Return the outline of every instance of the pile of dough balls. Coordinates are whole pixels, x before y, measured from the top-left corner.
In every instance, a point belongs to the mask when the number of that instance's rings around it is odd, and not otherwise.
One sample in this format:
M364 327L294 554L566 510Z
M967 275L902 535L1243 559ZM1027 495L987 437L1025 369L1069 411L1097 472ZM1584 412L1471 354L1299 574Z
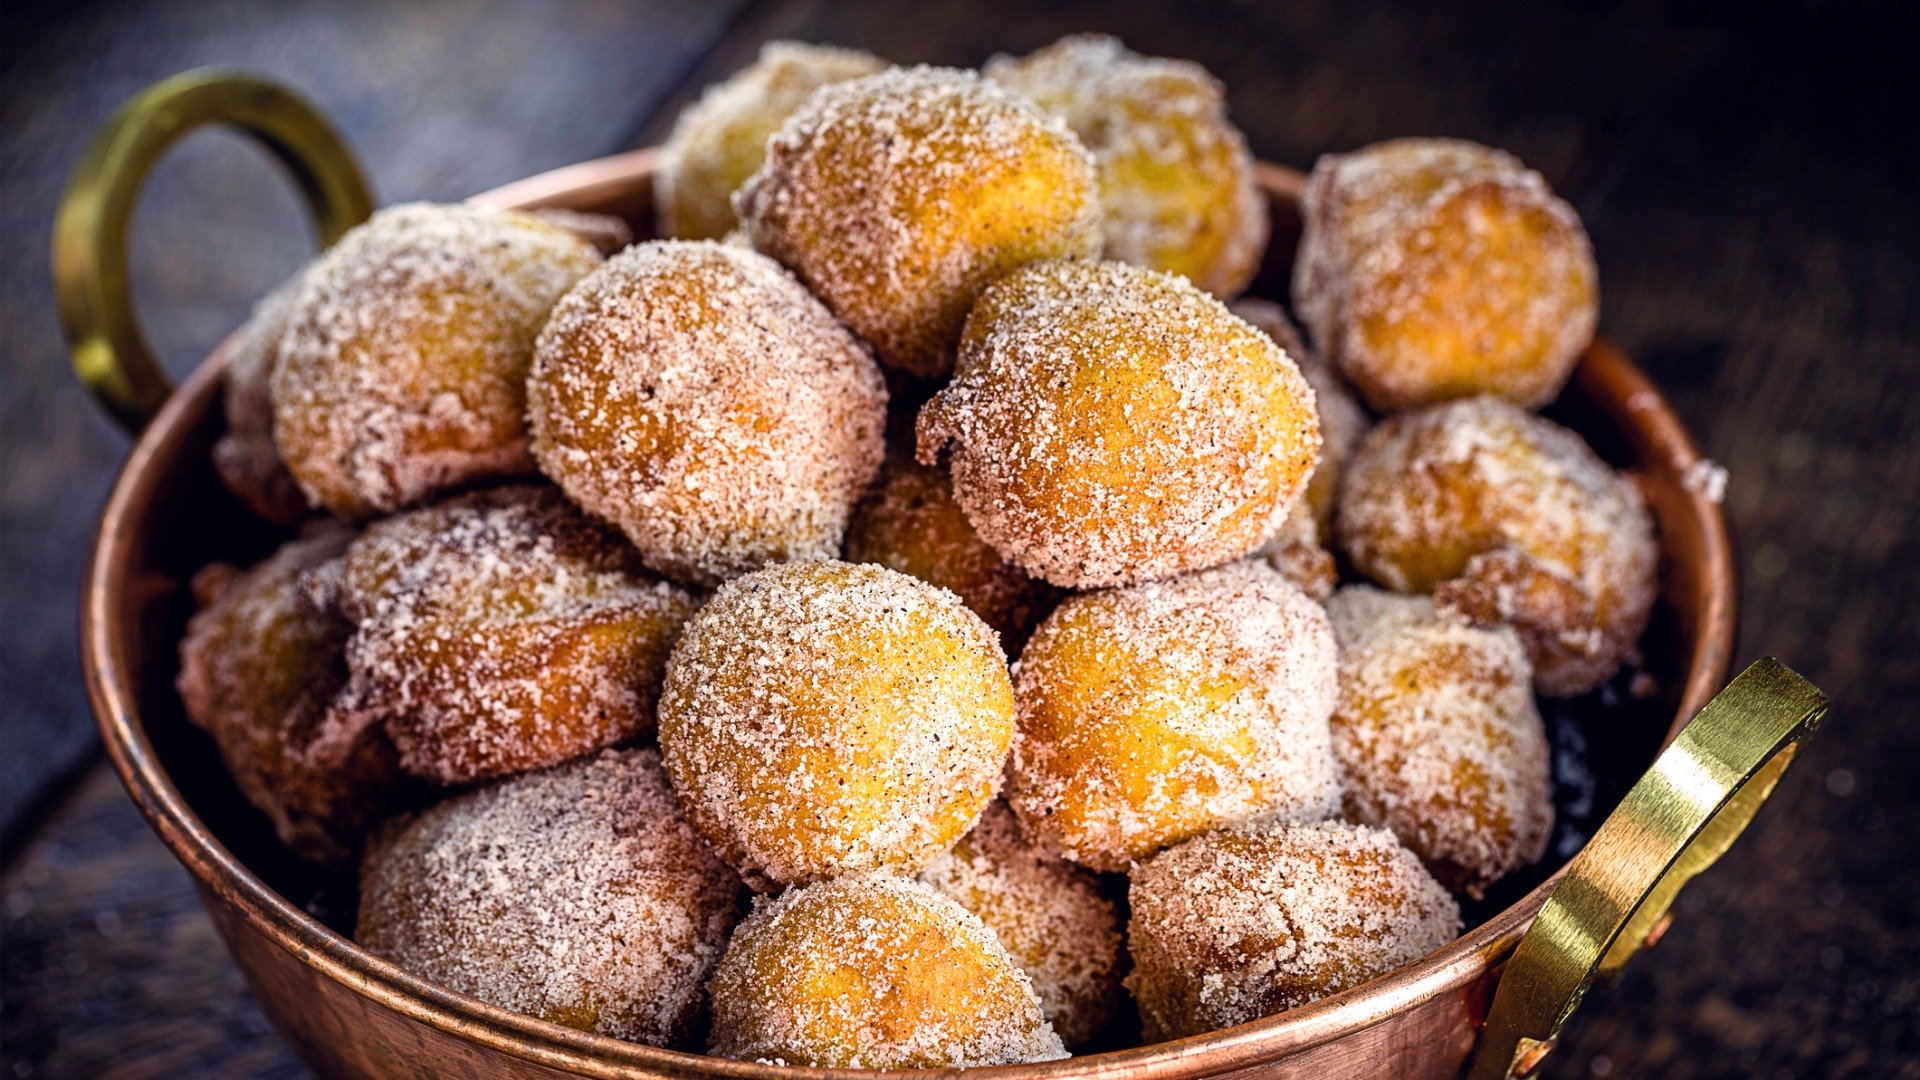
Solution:
M226 428L211 457L238 501L291 537L249 569L217 564L198 574L177 684L186 709L288 850L359 876L358 942L445 989L585 1032L732 1058L822 1068L954 1068L1038 1061L1209 1031L1301 1006L1417 961L1461 933L1460 905L1542 858L1553 824L1549 746L1535 695L1585 694L1631 663L1656 593L1656 534L1638 489L1571 432L1531 412L1557 395L1595 329L1595 264L1575 214L1512 156L1454 140L1403 140L1321 159L1308 184L1291 307L1241 295L1265 259L1270 207L1217 79L1090 34L971 70L896 66L860 51L779 41L680 116L654 178L656 240L598 214L418 204L382 210L265 300L228 350Z

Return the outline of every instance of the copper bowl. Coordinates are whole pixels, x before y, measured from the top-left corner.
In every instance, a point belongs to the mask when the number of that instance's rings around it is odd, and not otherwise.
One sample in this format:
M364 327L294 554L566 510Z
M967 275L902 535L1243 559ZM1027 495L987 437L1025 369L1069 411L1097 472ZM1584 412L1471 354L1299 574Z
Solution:
M210 745L184 722L173 683L190 573L208 562L263 554L274 536L243 513L214 480L208 450L222 428L219 388L230 339L170 396L157 368L142 373L120 328L88 321L124 298L124 273L116 260L140 176L171 140L199 122L232 123L272 144L300 177L327 234L335 234L367 212L353 166L314 160L344 150L323 122L278 88L228 74L173 79L128 107L84 164L57 230L55 260L77 364L118 415L139 419L146 410L139 396L164 400L140 434L105 507L84 586L82 648L89 697L113 765L142 813L192 875L214 924L276 1027L318 1072L338 1076L553 1077L868 1078L872 1073L788 1068L708 1058L588 1034L504 1010L435 986L360 948L274 889L228 840L263 833L228 794ZM1005 1080L1170 1080L1227 1074L1337 1078L1458 1076L1475 1046L1506 962L1569 870L1563 866L1421 961L1311 1006L1205 1036L1048 1063L985 1070ZM1646 651L1663 696L1642 707L1635 776L1719 690L1729 670L1735 623L1735 569L1720 506L1692 478L1702 457L1666 401L1624 354L1602 340L1587 351L1556 414L1643 481L1662 539L1662 592ZM655 151L644 150L559 169L475 197L482 204L611 212L649 236ZM1672 896L1655 887L1676 869L1721 804L1712 802L1665 857L1621 871L1618 852L1604 869L1622 879L1619 917L1657 918ZM1262 163L1258 179L1272 202L1276 235L1256 295L1283 296L1303 177L1292 169ZM1730 787L1766 766L1761 798L1817 714L1773 742ZM1535 1040L1509 1031L1493 1076L1531 1065L1548 1044L1557 1019ZM164 139L152 137L155 102L176 110ZM1576 999L1601 957L1596 952L1575 982L1554 992ZM101 387L102 348L122 384ZM1628 954L1647 936L1643 924L1623 938ZM1590 919L1590 910L1569 899L1569 919ZM1600 929L1601 953L1620 935Z

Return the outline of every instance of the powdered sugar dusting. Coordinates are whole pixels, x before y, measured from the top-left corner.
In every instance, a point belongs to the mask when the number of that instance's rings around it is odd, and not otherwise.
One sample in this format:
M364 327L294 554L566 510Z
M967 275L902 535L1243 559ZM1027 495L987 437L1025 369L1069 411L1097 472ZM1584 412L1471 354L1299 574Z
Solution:
M1213 833L1166 851L1137 870L1131 881L1129 939L1136 968L1126 981L1141 1009L1146 1038L1152 1041L1204 1033L1292 1009L1355 986L1411 962L1452 940L1462 927L1457 903L1387 830L1339 822L1311 824L1259 823Z
M762 900L738 929L713 980L714 1024L710 1048L719 1056L783 1064L854 1068L971 1067L1059 1059L1068 1055L1042 1014L1030 983L986 926L961 906L917 881L871 872L792 890L775 900Z
M995 55L984 67L986 78L1031 99L1045 111L1062 119L1087 145L1099 167L1105 257L1183 275L1210 293L1228 297L1242 290L1258 268L1269 231L1267 205L1254 180L1252 156L1240 131L1228 121L1224 88L1203 66L1187 61L1147 57L1128 50L1117 38L1098 34L1076 34L1023 58Z
M523 213L470 206L407 204L388 208L350 232L306 272L273 376L274 435L289 470L312 501L342 516L362 517L403 507L463 482L530 470L525 419L525 380L535 336L559 295L602 261L597 251L571 231Z
M1025 263L1044 258L1095 255L1099 248L1100 210L1093 161L1066 126L971 72L921 66L836 84L817 91L768 143L766 163L734 194L734 207L756 246L787 265L890 364L927 376L947 372L966 310L987 282Z
M333 721L341 732L384 721L409 771L442 783L465 782L555 763L645 732L653 726L655 702L669 649L697 602L693 593L650 576L618 537L572 508L551 487L513 486L477 492L378 522L354 543L333 586L334 602L356 625L346 650L350 677Z
M1263 814L1307 821L1332 814L1340 796L1328 722L1337 691L1337 652L1323 609L1262 563L1246 562L1164 582L1070 597L1037 629L1014 670L1022 736L1016 746L1008 798L1028 829L1070 858L1100 870L1124 870L1132 860L1206 830Z
M937 858L920 879L980 917L1031 979L1045 1015L1068 1047L1083 1045L1105 1031L1116 1016L1125 962L1122 913L1116 901L1107 895L1100 877L1046 852L1024 834L1013 811L1003 802L995 801L952 853Z
M1507 627L1477 628L1435 612L1430 597L1393 595L1368 586L1349 586L1334 596L1327 609L1342 645L1340 703L1333 715L1334 748L1343 772L1346 810L1355 820L1392 829L1444 884L1475 897L1505 874L1538 860L1545 851L1553 821L1548 739L1530 690L1532 671L1519 638Z
M640 244L615 257L561 300L539 340L528 391L535 452L542 468L581 506L621 527L656 571L709 585L776 561L837 556L849 512L881 463L887 394L878 369L863 345L775 262L751 251L710 242L663 241Z
M824 562L782 564L727 582L689 624L670 661L661 707L660 743L683 804L695 825L757 886L801 882L878 867L916 872L961 837L998 790L1013 731L1012 689L994 633L952 593L882 567Z
M357 941L420 976L503 1008L589 1031L662 1046L684 1046L697 1030L707 977L741 908L741 883L680 818L655 751L609 750L587 759L451 797L389 832L371 847L363 867Z
M967 323L955 379L925 406L918 421L918 456L928 464L949 447L955 495L982 538L1032 574L1059 585L1082 588L1139 582L1225 562L1249 554L1278 528L1316 465L1320 443L1313 393L1291 360L1271 341L1182 279L1117 263L1053 261L1028 267L988 287Z

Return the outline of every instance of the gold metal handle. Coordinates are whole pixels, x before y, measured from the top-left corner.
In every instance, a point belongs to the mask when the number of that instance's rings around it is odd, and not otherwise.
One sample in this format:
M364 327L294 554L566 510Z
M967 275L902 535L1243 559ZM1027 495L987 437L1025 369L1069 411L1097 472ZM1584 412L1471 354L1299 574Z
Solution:
M114 418L132 433L143 429L173 390L140 329L132 304L127 272L127 231L144 181L166 150L184 134L208 124L227 124L257 139L280 161L303 191L322 248L371 215L374 200L354 156L331 124L310 104L281 85L244 73L202 68L152 85L127 103L94 139L71 181L55 220L52 263L61 316L76 374Z
M1496 992L1470 1073L1471 1080L1499 1080L1532 1074L1552 1048L1562 1028L1596 979L1612 981L1634 955L1664 931L1670 906L1683 885L1723 855L1755 815L1827 711L1828 700L1815 686L1770 657L1754 663L1715 696L1679 734L1568 866L1562 880L1509 961Z

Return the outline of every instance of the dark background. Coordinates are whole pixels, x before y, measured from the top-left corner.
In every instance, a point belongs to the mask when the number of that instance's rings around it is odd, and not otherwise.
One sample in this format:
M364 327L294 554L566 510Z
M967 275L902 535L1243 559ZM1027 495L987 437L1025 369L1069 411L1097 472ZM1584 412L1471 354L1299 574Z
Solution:
M658 141L681 104L777 35L865 46L893 60L975 65L997 50L1027 51L1072 30L1111 30L1140 51L1199 59L1226 81L1234 114L1260 156L1305 168L1318 154L1404 133L1457 135L1510 148L1543 172L1586 218L1602 267L1603 325L1666 389L1708 453L1727 467L1744 583L1740 659L1777 654L1833 694L1834 715L1742 844L1684 896L1676 928L1613 989L1589 1000L1547 1076L1920 1077L1920 784L1920 569L1920 152L1913 31L1886 8L1847 4L1239 4L1009 4L930 0L909 6L736 0L685 6L661 2L197 3L150 1L0 5L0 12L0 736L1 1065L13 1076L303 1076L251 1003L178 869L104 770L84 701L74 641L77 584L93 520L126 444L68 376L45 267L53 206L87 139L119 103L148 82L199 64L235 65L280 76L316 100L356 146L382 200L452 199L554 166ZM157 170L133 241L136 288L150 338L178 373L195 363L307 254L299 206L265 158L233 136L194 135Z

